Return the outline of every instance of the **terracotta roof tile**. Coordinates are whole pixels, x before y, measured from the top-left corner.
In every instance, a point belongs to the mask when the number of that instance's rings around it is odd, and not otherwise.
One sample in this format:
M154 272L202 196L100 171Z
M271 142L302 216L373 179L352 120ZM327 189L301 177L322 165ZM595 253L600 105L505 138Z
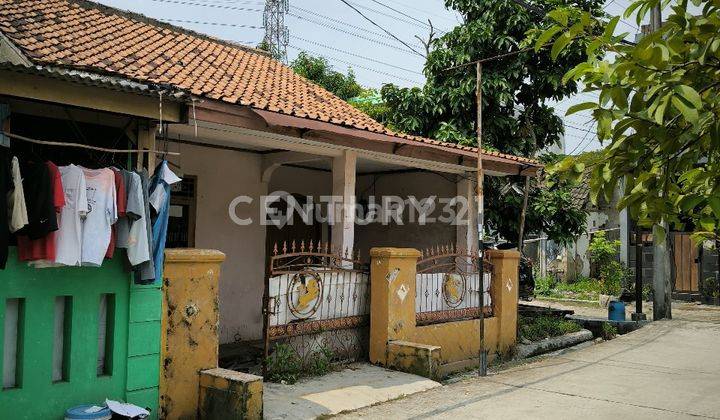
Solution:
M219 40L144 17L83 0L0 0L0 30L30 59L37 64L60 63L89 70L96 69L143 82L172 84L193 94L295 116L312 119L410 140L469 151L477 149L394 132L329 92L299 76L286 66L254 49ZM492 152L486 154L534 164L533 160Z

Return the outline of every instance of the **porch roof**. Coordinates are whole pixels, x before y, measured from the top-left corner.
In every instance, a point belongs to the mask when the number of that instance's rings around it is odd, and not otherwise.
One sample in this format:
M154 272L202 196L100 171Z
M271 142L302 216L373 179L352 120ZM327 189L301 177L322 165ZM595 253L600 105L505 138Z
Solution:
M210 100L249 107L263 112L265 116L276 114L323 123L327 127L353 130L355 137L375 136L428 146L462 156L477 154L477 148L394 132L328 91L298 75L291 69L260 50L211 37L139 15L84 0L0 0L0 43L5 37L28 64L49 65L119 77L138 83L150 83ZM485 156L514 164L518 173L525 169L536 170L542 165L531 159L485 150Z

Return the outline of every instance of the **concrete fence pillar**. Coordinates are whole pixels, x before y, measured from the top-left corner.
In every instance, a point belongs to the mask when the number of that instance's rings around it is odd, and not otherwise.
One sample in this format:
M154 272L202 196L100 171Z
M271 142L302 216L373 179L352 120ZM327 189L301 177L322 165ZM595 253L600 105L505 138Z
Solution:
M387 364L387 348L390 340L404 340L411 335L415 327L415 311L416 269L417 260L422 255L418 250L407 248L372 248L370 252L371 258L370 359L371 363Z
M493 316L497 318L499 323L497 343L497 349L500 353L504 353L516 343L518 315L517 317L519 294L519 277L518 273L520 252L510 250L487 250L486 254L493 265L493 278L490 289L491 296L493 296Z
M218 283L221 264L226 257L221 251L192 249L167 249L165 253L165 262L163 284L163 306L161 348L160 411L161 417L167 419L197 419L200 389L200 371L217 368L219 340L218 331L219 314L218 297Z

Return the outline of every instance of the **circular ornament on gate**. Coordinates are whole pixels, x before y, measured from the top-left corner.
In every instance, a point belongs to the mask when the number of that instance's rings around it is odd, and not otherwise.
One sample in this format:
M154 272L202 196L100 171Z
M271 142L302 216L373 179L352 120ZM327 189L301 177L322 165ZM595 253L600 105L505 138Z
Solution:
M322 302L323 288L322 280L318 273L308 270L303 272L295 274L289 284L287 298L288 309L297 319L306 319L312 317L317 311Z
M447 305L453 308L457 307L464 301L466 293L466 280L465 276L459 273L446 273L443 279L442 286L442 296Z

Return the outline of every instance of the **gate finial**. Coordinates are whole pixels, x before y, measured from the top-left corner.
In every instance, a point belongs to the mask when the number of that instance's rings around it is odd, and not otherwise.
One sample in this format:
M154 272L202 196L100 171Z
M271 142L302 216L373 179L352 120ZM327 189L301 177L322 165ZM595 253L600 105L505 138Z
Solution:
M283 249L282 247L283 254L286 254L287 252L287 241L283 241Z

